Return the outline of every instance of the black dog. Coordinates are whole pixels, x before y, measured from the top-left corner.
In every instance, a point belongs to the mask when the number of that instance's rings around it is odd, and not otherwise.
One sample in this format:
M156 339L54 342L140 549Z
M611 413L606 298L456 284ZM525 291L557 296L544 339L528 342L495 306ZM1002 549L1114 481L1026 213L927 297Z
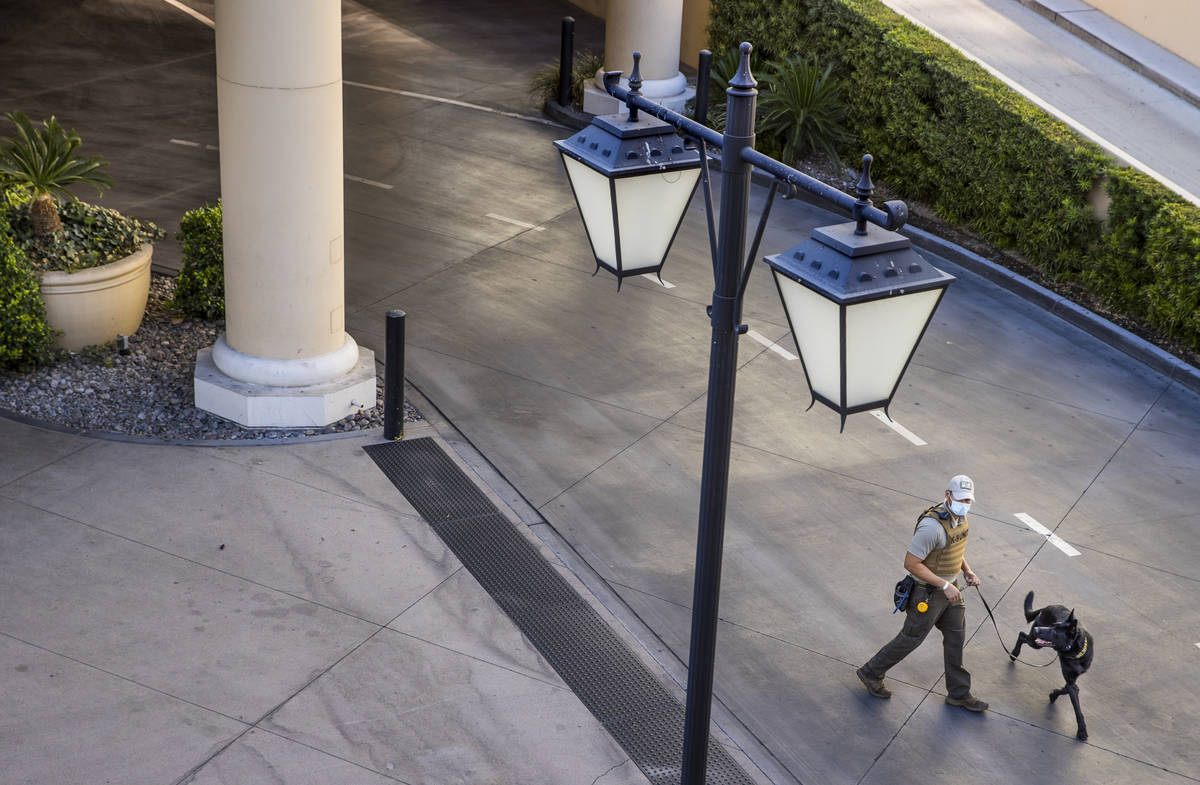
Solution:
M1048 696L1052 704L1062 694L1070 695L1077 723L1077 738L1085 741L1088 737L1086 724L1080 708L1076 679L1088 670L1091 664L1094 652L1093 638L1077 621L1072 611L1061 605L1049 605L1037 610L1032 609L1034 592L1030 591L1024 599L1024 614L1027 622L1032 622L1030 633L1020 632L1016 643L1010 654L1010 659L1015 660L1024 644L1036 649L1045 647L1052 648L1057 652L1062 672L1066 682L1065 687L1052 691Z

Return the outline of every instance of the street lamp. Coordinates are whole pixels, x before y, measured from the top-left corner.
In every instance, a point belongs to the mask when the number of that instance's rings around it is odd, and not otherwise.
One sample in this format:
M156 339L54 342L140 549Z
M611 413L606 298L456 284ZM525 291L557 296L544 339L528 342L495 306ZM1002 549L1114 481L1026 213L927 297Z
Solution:
M618 84L619 71L604 74L606 91L627 104L630 117L601 116L576 137L557 142L598 264L621 276L660 267L696 185L685 174L698 168L705 195L715 282L712 304L708 308L712 329L681 779L683 785L702 785L705 781L737 358L737 337L748 329L741 321L741 302L775 194L781 188L806 190L852 213L854 222L817 228L803 245L768 258L813 396L840 413L843 425L848 414L880 406L887 407L946 287L955 279L929 265L897 231L907 220L907 206L892 200L879 209L871 204L870 157L866 156L856 199L754 150L756 83L749 69L750 44L742 43L739 69L729 83L724 134L640 97L639 52L626 90ZM775 177L748 256L743 263L747 232L751 173L756 168ZM719 222L713 218L706 147L720 148L723 181ZM688 146L664 126L675 128L699 148L695 160L685 155ZM655 218L627 205L646 205L661 201ZM663 181L678 175L669 199ZM624 154L632 169L622 171L616 161ZM639 110L663 121L655 124L637 114Z

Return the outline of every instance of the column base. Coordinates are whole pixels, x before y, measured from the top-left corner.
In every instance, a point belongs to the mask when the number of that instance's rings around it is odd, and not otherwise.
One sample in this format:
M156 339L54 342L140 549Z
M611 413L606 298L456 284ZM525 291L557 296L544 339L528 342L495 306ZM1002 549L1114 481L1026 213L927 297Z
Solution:
M695 94L695 88L687 85L686 78L679 72L674 78L661 80L648 80L644 82L640 95L648 100L680 113L684 113L686 104ZM626 105L610 95L590 79L584 86L583 110L592 115L606 115L628 112ZM623 77L620 82L623 87L628 87L628 79Z
M358 362L349 372L330 381L303 386L283 387L249 383L234 379L221 371L212 360L212 346L198 351L194 379L195 407L248 427L277 427L282 428L323 427L353 414L364 408L373 408L376 404L376 376L374 352L358 346Z

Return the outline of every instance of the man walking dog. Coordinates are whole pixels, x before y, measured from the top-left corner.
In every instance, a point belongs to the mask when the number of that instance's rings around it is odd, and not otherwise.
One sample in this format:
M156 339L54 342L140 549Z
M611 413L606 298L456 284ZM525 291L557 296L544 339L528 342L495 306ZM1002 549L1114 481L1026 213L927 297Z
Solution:
M904 626L898 635L878 651L857 673L871 695L889 699L891 692L882 680L886 672L916 648L935 626L942 632L947 692L946 703L975 712L985 711L989 704L970 694L971 676L963 667L962 657L965 640L965 604L956 581L960 571L968 586L979 586L980 580L970 567L964 556L969 530L967 513L974 498L974 483L967 475L955 475L949 482L943 503L928 508L920 515L904 559L904 568L917 580L909 599Z

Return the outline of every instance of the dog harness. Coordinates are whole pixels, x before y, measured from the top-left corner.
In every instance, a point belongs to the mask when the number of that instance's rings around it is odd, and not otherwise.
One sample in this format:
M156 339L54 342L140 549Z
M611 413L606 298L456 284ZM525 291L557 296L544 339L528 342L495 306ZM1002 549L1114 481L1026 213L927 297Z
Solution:
M968 516L964 516L957 526L951 526L951 514L941 505L935 505L925 510L917 519L917 527L924 518L932 518L938 521L946 534L946 547L931 551L922 562L933 572L944 579L952 580L961 569L968 535Z

